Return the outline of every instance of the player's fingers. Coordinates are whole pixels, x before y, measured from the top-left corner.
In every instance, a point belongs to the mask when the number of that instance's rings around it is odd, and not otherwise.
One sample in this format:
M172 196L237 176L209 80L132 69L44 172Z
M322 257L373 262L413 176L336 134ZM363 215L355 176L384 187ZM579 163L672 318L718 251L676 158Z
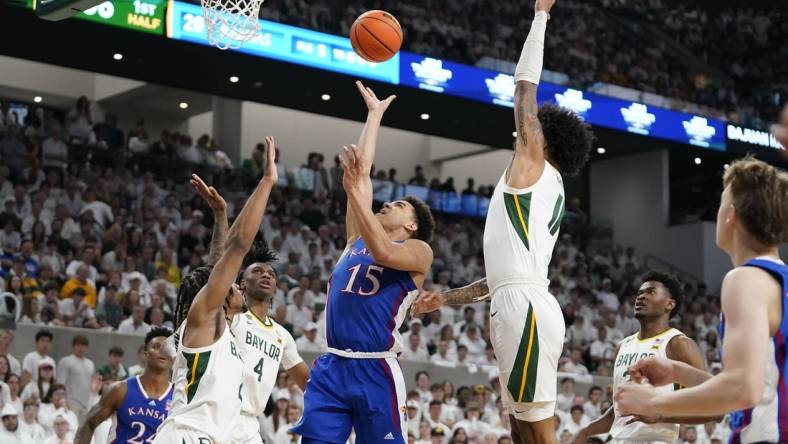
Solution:
M370 96L376 100L378 100L377 96L371 88L368 87L366 88Z

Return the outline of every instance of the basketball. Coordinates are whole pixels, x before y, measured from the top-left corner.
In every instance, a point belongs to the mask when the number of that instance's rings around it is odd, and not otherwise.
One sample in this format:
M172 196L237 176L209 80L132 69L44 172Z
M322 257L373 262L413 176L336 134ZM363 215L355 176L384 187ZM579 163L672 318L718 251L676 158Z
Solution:
M391 59L400 49L403 39L403 32L397 19L390 13L380 10L371 10L358 17L353 24L350 30L350 38L353 48L358 55L367 61L380 63Z

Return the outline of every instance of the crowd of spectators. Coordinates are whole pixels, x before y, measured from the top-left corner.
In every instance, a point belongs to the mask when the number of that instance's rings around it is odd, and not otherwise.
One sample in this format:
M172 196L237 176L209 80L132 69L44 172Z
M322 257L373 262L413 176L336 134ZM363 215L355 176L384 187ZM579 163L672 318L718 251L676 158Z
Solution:
M110 119L95 125L80 104L59 123L55 117L21 126L12 121L0 129L0 289L13 293L22 304L22 322L42 327L67 326L143 335L153 327L172 327L175 298L181 277L207 260L213 215L184 179L74 160L75 140L128 146L143 135L139 124L124 137ZM310 176L281 165L280 185L272 195L261 232L280 258L276 266L279 287L269 315L293 333L302 352L324 351L326 283L345 244L344 209L340 166L325 168L323 154L312 153L303 166ZM401 360L465 369L479 376L480 386L453 388L451 383L431 384L428 374L420 374L408 396L409 428L416 442L505 443L506 415L500 413L495 356L489 342L489 305L482 303L461 308L446 307L428 315L405 321ZM580 221L564 225L550 268L550 290L563 307L567 328L566 345L559 369L570 379L562 385L593 382L593 376L610 376L617 341L639 329L631 306L643 269L634 250L613 244L610 233L588 227L578 203L568 205L566 220ZM56 364L49 355L50 333L38 333L34 351L21 358L8 354L13 335L5 332L0 343L0 377L5 416L16 410L22 430L29 426L50 437L76 430L76 421L97 398L103 384L140 371L122 366L124 349L109 349L106 365L97 370L85 357L86 338L74 338L74 354ZM443 217L438 213L433 268L424 285L430 291L468 284L484 275L484 265L480 242L484 222L478 218ZM699 342L711 369L719 366L716 335L719 304L703 285L685 285L687 303L675 325ZM567 389L557 414L561 421L556 433L564 443L582 424L606 409L604 389L577 396ZM219 189L228 202L227 215L232 221L246 199L243 185L260 177L266 147L261 145L234 173L241 178ZM263 420L264 428L274 434L300 416L298 392L283 374L273 397L275 413ZM172 150L152 148L166 145L171 133L162 133L160 140L150 143L149 156L172 156ZM378 175L376 193L387 182L398 182L395 170ZM492 188L471 183L461 192L488 195ZM453 181L432 181L431 188L457 193ZM431 184L418 166L408 184ZM297 185L307 179L313 182L308 192ZM269 442L283 442L271 434Z
M786 101L788 87L782 81L786 78L784 36L788 34L787 7L779 2L761 10L750 7L721 8L668 0L596 0L592 2L565 0L556 5L546 41L545 68L569 75L571 85L582 88L601 82L627 87L699 105L706 114L738 123L763 128L778 115L780 104ZM268 19L347 36L350 25L363 12L373 9L386 9L397 17L404 30L404 48L417 53L474 65L485 57L510 62L517 61L532 18L533 0L468 0L448 3L426 0L389 3L378 0L345 0L299 1L269 0L261 10L261 16ZM674 53L668 43L677 42L709 66L724 73L722 78L709 69L691 70L692 62ZM635 33L621 26L621 17L628 21L652 23L665 32L663 38Z

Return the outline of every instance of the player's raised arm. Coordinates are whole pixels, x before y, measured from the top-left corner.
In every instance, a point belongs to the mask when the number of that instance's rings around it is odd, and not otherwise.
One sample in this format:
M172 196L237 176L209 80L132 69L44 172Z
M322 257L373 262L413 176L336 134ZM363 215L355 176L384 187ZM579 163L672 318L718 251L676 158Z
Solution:
M363 163L361 167L365 175L359 185L363 188L364 193L369 195L369 204L372 205L372 185L370 177L371 168L375 157L378 134L384 113L396 97L393 95L383 100L378 99L373 90L367 87L361 81L356 81L356 86L368 109L368 113L365 125L360 135L357 146L363 154ZM357 223L348 203L346 219L347 233L347 240L348 244L352 243L360 234L357 227Z
M782 293L777 282L762 270L742 266L729 272L723 281L722 300L723 311L726 315L726 332L723 347L723 371L696 386L665 394L657 394L651 385L646 383L630 383L623 386L616 395L622 415L637 414L648 416L710 417L752 407L759 402L764 392L770 330L769 308L771 295ZM668 381L690 386L698 382L705 373L687 364L664 360L651 360L648 367L639 366L635 369L645 377L653 374L657 384Z
M537 181L543 170L545 158L545 142L540 123L537 117L538 112L537 97L536 93L542 70L543 62L545 33L550 11L556 0L537 0L535 7L535 16L529 33L525 42L514 74L515 82L514 111L517 136L515 151L515 158L511 166L507 179L507 183L514 188L526 188Z
M236 277L244 257L252 244L260 226L270 194L278 179L274 157L274 150L269 149L266 172L233 224L229 231L225 249L212 271L206 285L199 291L190 308L187 318L188 325L203 325L207 323L215 322L217 310L221 310L224 302ZM269 147L274 146L274 140L272 136L266 137ZM196 347L208 345L212 342L206 343L194 343L187 346ZM196 342L203 342L203 338L198 338ZM195 175L191 181L198 179Z
M223 197L212 187L208 187L199 176L196 175L191 182L192 185L203 200L211 209L213 214L214 220L208 263L210 265L215 265L223 253L227 238L228 232L227 205Z
M87 413L85 421L78 429L74 438L74 444L90 444L95 430L101 423L113 416L122 404L127 392L127 383L124 381L115 384L107 388L103 394L99 402Z
M364 170L365 161L363 152L358 147L350 147L341 157L344 170L343 185L348 196L348 210L353 212L359 232L376 263L380 265L398 270L419 273L427 273L433 259L433 253L431 247L424 241L412 238L400 243L393 242L381 223L376 217L371 208L371 190L364 187L363 183L368 175ZM392 205L407 205L402 201L398 201ZM416 226L413 231L418 231Z

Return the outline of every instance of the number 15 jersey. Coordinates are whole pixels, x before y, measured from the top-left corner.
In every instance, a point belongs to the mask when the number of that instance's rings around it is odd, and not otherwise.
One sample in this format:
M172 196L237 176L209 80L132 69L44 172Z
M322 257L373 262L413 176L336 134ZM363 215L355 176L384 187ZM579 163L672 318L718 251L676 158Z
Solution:
M261 319L250 311L235 316L231 329L236 339L244 364L243 379L243 395L241 411L252 416L259 416L263 413L276 381L280 363L286 371L303 361L298 352L292 335L283 327L269 318Z
M391 269L376 264L371 252L366 246L363 239L359 238L344 252L333 271L330 279L326 309L326 338L329 352L338 351L347 356L360 353L398 353L404 350L399 330L410 306L418 294L418 289L409 272Z

